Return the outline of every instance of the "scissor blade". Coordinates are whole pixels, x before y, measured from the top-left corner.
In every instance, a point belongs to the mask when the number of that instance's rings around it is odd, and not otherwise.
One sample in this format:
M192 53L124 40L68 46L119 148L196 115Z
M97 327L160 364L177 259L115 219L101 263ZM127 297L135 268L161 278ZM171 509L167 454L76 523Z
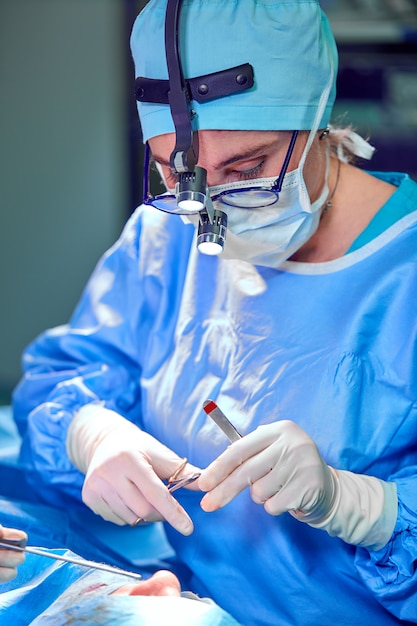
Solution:
M242 436L228 419L217 405L213 400L207 399L203 404L203 408L206 413L219 427L224 433L227 437L232 443L242 438Z
M100 570L133 578L137 580L143 579L140 574L124 570L104 563L100 563L93 561L75 557L71 557L66 555L60 555L41 549L30 546L23 546L13 542L13 540L3 540L0 541L0 548L25 552L57 560L75 564L93 569Z
M175 479L172 483L168 483L168 489L170 493L171 493L194 482L198 479L201 474L201 472L197 472L189 476L187 476L183 478L179 479Z

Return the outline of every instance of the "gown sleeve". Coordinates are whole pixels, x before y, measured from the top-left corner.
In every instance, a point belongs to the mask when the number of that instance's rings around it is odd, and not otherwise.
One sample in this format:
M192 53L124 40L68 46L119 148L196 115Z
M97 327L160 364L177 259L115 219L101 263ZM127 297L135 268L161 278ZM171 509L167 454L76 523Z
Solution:
M356 554L355 563L363 581L383 606L391 613L406 623L417 623L417 475L417 465L403 470L389 477L389 481L396 482L398 498L398 516L392 537L384 548L375 552L370 552L365 549L359 548Z
M140 382L142 358L150 332L150 325L154 316L152 311L157 309L161 287L152 269L143 277L139 247L143 226L139 209L127 223L119 240L100 260L87 285L69 324L49 330L40 335L25 351L23 357L24 376L15 390L13 399L15 420L23 439L20 460L29 482L40 496L47 501L67 506L69 497L80 503L84 477L72 464L67 456L65 443L68 426L79 408L90 403L98 403L117 412L133 422L140 425L141 405Z

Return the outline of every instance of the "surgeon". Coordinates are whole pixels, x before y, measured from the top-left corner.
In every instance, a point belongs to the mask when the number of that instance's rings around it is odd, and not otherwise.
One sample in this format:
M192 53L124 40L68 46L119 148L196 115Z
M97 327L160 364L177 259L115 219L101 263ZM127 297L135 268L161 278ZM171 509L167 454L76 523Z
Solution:
M218 0L151 0L136 20L131 39L139 113L147 153L168 191L155 191L145 166L145 198L112 248L100 260L68 325L45 332L25 350L24 377L14 396L15 416L24 440L21 458L32 484L43 499L67 506L75 499L113 523L134 525L163 518L170 543L190 573L186 588L210 597L244 625L328 626L371 623L386 626L417 623L417 312L417 185L405 174L372 172L355 166L355 158L370 159L373 149L350 128L336 127L331 118L337 71L337 49L327 20L316 0ZM214 400L242 436L232 443L202 408L207 399ZM183 477L201 471L200 479L171 494L165 481L180 467Z

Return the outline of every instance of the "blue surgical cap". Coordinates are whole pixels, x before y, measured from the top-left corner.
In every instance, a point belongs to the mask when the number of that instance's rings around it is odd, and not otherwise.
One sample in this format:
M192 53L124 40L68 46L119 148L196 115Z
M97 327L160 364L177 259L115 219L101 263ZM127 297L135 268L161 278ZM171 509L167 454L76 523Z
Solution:
M211 73L250 62L254 70L254 86L246 91L203 103L192 101L192 108L196 113L193 122L193 129L234 130L311 130L321 97L330 81L331 85L330 93L319 127L324 128L328 124L336 93L337 49L328 21L316 0L184 0L180 14L180 49L183 72L186 79ZM131 36L131 48L137 76L156 79L168 79L165 51L165 16L167 0L151 0L136 19ZM169 106L155 103L137 103L144 141L154 136L175 131Z

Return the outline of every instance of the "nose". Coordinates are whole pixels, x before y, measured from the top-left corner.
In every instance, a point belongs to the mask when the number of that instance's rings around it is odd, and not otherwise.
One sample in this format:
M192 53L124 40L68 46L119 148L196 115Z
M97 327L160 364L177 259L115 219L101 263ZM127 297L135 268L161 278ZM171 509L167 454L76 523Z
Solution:
M136 583L124 585L114 592L112 595L145 596L175 596L179 597L181 594L181 590L179 580L172 572L165 570L160 570L154 574L148 579Z

